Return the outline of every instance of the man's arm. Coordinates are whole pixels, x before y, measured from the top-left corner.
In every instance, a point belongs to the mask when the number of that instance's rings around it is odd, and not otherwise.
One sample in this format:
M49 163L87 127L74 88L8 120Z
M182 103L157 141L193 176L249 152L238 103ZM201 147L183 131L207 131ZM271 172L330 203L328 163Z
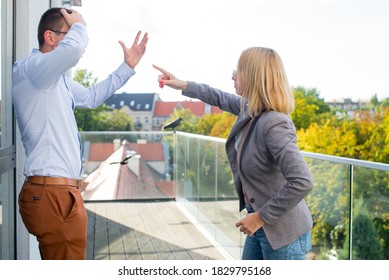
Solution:
M27 72L31 83L38 89L45 90L51 87L60 79L61 75L65 73L77 64L84 52L88 42L88 35L84 24L74 22L68 32L55 49L49 52L32 55L29 59Z

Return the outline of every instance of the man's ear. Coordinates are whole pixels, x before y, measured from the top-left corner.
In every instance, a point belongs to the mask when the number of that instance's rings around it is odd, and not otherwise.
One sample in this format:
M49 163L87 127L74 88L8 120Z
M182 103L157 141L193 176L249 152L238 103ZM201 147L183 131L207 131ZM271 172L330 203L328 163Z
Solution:
M47 45L52 46L54 45L54 32L53 32L50 30L46 30L44 33L44 40Z

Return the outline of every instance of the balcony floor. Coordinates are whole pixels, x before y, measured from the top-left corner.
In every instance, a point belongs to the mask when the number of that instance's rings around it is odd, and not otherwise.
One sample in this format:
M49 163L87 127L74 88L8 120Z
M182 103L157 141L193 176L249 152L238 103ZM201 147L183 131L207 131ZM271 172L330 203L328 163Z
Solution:
M162 202L133 202L112 201L108 202L85 202L88 215L88 232L87 255L88 260L157 260L202 260L206 259L223 260L227 257L212 244L177 206L174 201Z

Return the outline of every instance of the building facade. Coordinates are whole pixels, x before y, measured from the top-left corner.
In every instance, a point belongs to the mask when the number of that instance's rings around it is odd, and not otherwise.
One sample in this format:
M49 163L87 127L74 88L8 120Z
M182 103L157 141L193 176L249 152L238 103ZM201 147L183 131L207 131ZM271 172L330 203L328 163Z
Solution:
M105 104L113 110L116 109L121 110L125 112L132 117L135 125L135 130L140 131L149 131L153 130L152 120L153 118L154 104L158 98L158 94L154 93L119 93L113 95L105 101Z
M176 109L188 109L195 115L199 117L208 114L222 113L222 110L216 107L204 103L200 101L169 101L169 102L161 100L158 93L124 93L115 94L105 101L105 104L113 110L116 109L124 111L133 118L136 131L160 131L162 127L168 120Z

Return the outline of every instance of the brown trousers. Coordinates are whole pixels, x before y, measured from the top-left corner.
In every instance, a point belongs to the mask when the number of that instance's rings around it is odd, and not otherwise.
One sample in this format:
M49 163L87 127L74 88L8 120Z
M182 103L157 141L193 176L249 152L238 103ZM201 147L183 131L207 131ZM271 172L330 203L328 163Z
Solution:
M43 260L84 260L86 256L87 222L87 215L83 200L79 188L69 185L59 185L32 183L26 180L19 195L19 211L26 227L29 232L37 237L39 244L40 255Z

